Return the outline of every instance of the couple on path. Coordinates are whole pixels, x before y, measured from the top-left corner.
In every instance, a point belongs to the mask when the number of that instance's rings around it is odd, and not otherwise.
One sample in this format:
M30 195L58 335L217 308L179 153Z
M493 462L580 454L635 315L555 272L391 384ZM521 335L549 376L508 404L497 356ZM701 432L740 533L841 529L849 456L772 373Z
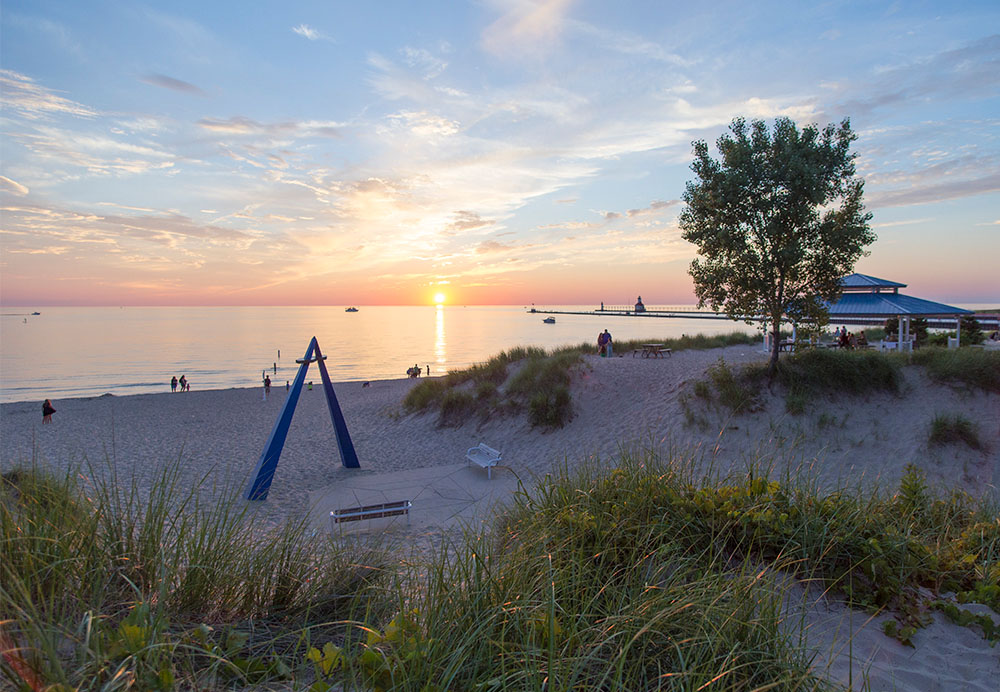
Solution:
M599 334L598 341L597 340L599 354L603 357L613 357L613 352L612 337L606 328L603 333Z

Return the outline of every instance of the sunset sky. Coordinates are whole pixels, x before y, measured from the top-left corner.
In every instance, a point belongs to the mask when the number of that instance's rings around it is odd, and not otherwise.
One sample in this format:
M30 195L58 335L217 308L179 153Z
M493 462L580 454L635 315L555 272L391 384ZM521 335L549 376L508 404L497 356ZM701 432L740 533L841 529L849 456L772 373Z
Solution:
M680 237L677 221L695 139L715 140L736 116L825 124L850 116L877 240L856 270L909 284L909 294L952 303L1000 303L1000 2L600 2L596 0L519 0L358 2L94 1L4 0L0 22L0 302L7 306L120 305L429 304L437 293L453 304L616 304L642 297L649 306L694 303L688 266L696 250Z

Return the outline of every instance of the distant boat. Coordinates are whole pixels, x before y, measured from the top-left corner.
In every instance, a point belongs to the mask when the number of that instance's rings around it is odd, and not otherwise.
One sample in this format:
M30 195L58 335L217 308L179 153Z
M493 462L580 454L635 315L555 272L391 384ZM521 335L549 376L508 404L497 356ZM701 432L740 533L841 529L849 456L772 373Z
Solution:
M547 324L553 324L557 321L554 317L550 316L543 319L543 322Z
M33 316L37 316L41 314L40 312L34 312L30 314Z
M345 312L357 312L359 311L358 308L354 307L349 307L345 309Z

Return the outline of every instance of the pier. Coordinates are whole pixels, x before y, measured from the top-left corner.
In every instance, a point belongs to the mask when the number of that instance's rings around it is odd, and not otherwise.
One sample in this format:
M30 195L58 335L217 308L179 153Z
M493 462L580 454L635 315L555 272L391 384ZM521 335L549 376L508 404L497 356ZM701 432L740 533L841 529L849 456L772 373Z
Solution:
M604 309L584 310L563 310L532 307L527 311L532 314L571 315L606 317L669 318L721 320L741 322L746 320L733 320L725 314L691 307L675 307L653 306L647 307L645 311L636 312L632 306L605 306ZM846 316L831 315L829 322L831 328L836 325L845 325L869 327L883 327L886 317ZM1000 314L988 313L979 313L974 315L984 331L990 332L1000 329ZM956 317L938 317L928 316L927 321L929 329L954 330L956 327ZM764 318L760 316L745 318L753 322L764 322Z

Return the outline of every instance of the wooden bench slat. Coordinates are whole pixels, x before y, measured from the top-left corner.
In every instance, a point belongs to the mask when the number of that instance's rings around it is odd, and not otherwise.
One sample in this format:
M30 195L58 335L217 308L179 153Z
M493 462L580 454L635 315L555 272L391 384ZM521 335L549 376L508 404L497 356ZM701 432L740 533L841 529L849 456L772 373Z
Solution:
M330 512L330 517L332 524L369 519L382 518L395 516L408 515L412 506L412 501L404 500L356 507L342 508Z

